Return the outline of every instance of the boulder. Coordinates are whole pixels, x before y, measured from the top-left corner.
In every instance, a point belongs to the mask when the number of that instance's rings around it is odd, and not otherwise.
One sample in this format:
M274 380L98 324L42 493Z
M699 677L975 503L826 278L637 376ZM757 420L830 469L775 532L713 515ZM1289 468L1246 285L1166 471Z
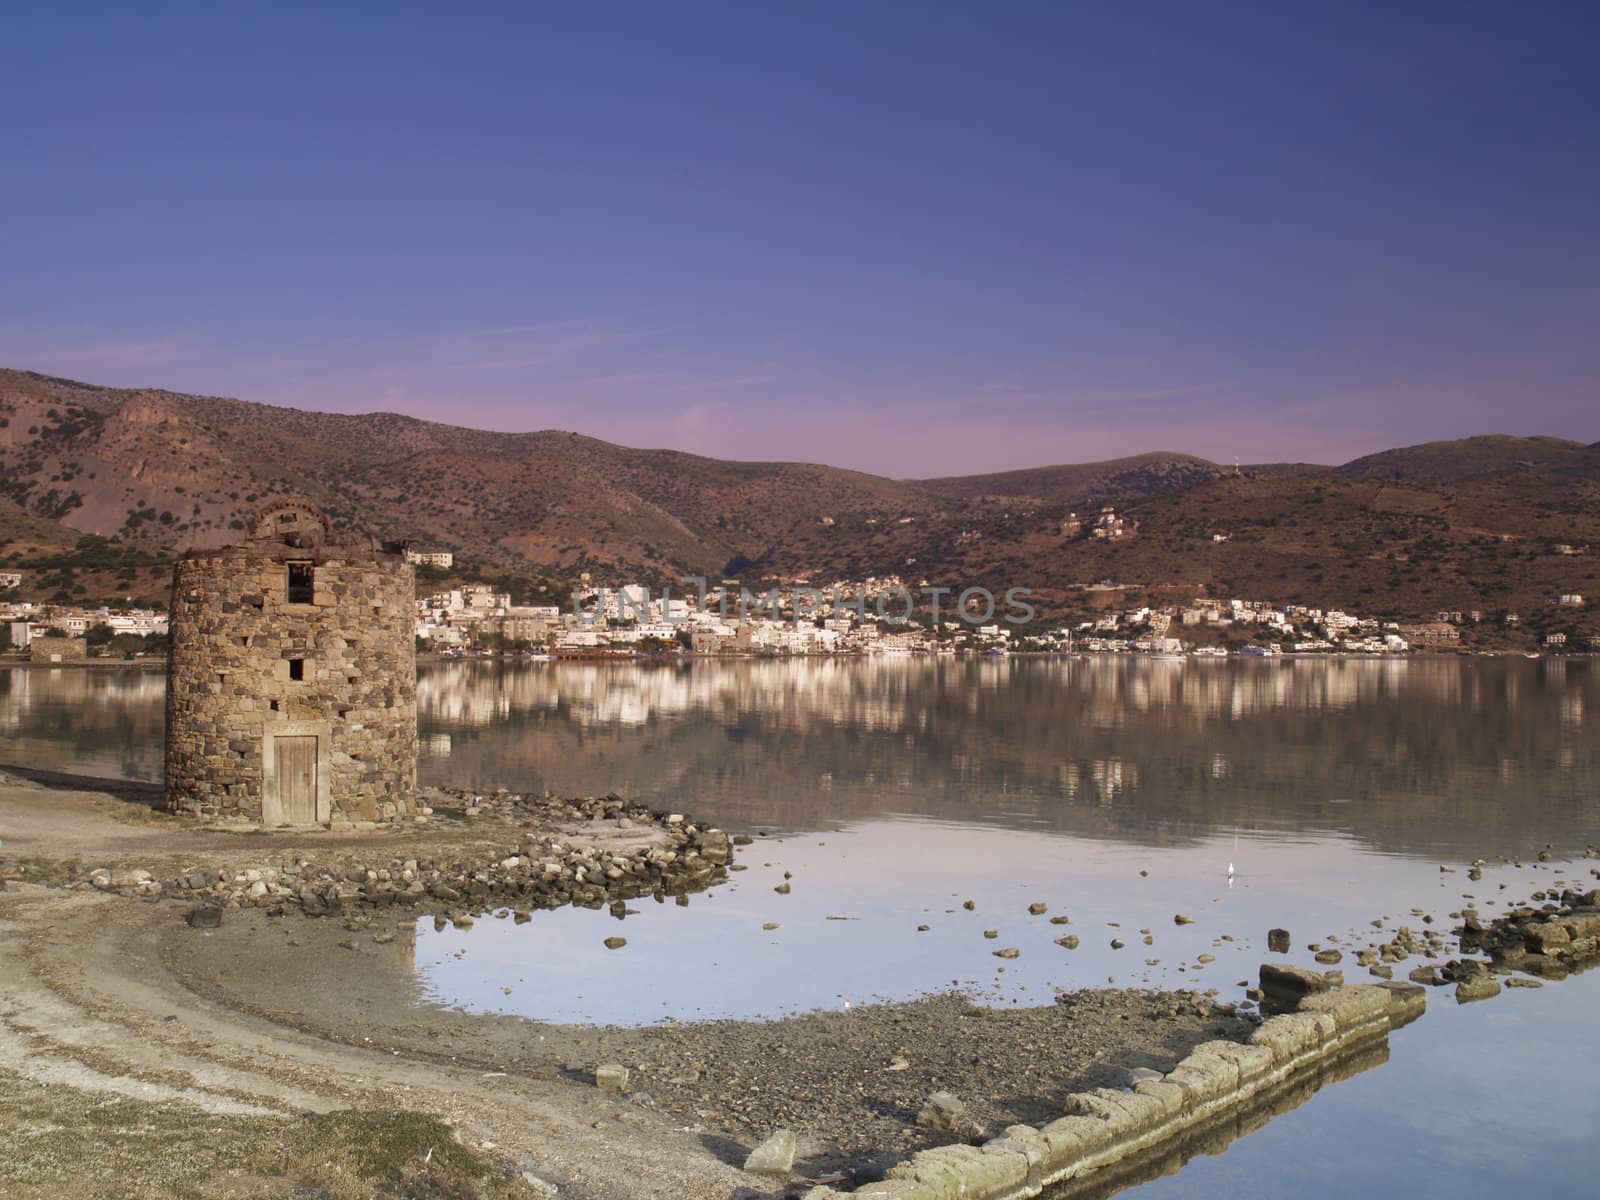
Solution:
M987 1131L967 1113L965 1103L953 1094L945 1091L939 1091L930 1095L917 1115L916 1123L919 1127L953 1135L967 1141L981 1140Z
M1301 967L1269 963L1263 963L1259 970L1259 985L1266 996L1275 1000L1293 1003L1309 995L1327 992L1329 985L1327 978L1320 972Z
M1500 982L1491 975L1483 975L1457 982L1455 996L1458 1003L1467 1003L1492 997L1501 993Z
M780 1129L771 1135L753 1149L747 1158L743 1168L748 1172L785 1178L791 1174L796 1156L796 1137L792 1130Z

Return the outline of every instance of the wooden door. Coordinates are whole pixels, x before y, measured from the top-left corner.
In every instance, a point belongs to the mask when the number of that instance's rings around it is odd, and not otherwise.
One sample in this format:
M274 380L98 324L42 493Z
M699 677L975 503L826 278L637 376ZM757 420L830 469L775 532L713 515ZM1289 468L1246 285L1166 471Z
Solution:
M293 825L311 825L317 821L317 738L313 736L280 736L274 739L277 795L281 823Z

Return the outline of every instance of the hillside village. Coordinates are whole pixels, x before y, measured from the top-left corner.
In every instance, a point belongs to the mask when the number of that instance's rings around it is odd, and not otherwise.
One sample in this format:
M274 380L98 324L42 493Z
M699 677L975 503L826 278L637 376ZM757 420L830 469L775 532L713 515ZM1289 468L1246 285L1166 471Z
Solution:
M970 588L975 603L958 614L961 591L891 574L816 583L796 575L768 575L762 581L731 579L690 591L643 582L597 583L584 571L570 590L570 603L514 603L510 583L473 581L474 566L459 563L453 550L407 547L404 554L418 572L415 633L419 652L453 656L511 652L571 658L602 658L653 654L762 655L1058 652L1188 654L1204 657L1322 653L1396 654L1422 650L1475 650L1576 653L1600 650L1600 639L1585 594L1571 590L1549 594L1538 611L1442 609L1423 616L1357 612L1287 599L1215 597L1204 585L1091 583L1052 588L1012 604L981 587ZM0 573L0 648L56 662L93 657L133 658L164 653L168 614L156 606L72 604L62 591L45 601L37 584L60 580L8 569ZM1139 523L1106 504L1085 519L1069 511L1058 532L1071 542L1131 543L1139 535ZM1589 546L1560 543L1551 553L1567 562L1590 559ZM1230 540L1228 532L1206 533L1213 545Z
M642 585L577 590L573 608L511 605L510 596L482 586L457 588L418 599L418 644L448 654L501 649L579 657L679 650L697 654L884 654L1033 651L1223 656L1230 654L1333 653L1393 654L1419 650L1454 650L1473 643L1472 633L1485 628L1516 632L1520 614L1442 610L1432 620L1404 622L1313 607L1237 599L1119 608L1087 620L1044 623L962 619L949 615L935 627L915 604L908 619L907 602L920 594L897 577L886 577L764 594L728 585L696 595L653 594ZM1541 639L1546 651L1571 652L1600 649L1600 637L1569 638L1558 630ZM1582 608L1585 598L1569 594L1553 602L1572 609ZM1119 591L1099 584L1085 593Z
M424 650L458 655L508 649L575 656L658 652L788 654L1010 649L1221 653L1432 650L1587 651L1600 631L1591 602L1600 584L1600 444L1491 435L1382 451L1341 465L1263 464L1231 468L1175 452L951 478L891 479L814 464L729 462L670 451L631 449L560 431L505 435L380 414L320 414L221 398L95 385L0 369L0 636L20 652L35 635L82 639L90 655L159 654L162 611L175 555L232 542L259 505L302 492L326 510L343 537L401 539L418 570L418 634ZM926 580L1004 590L1026 584L1038 613L1024 626L994 617L929 626ZM820 591L866 606L827 614L737 610L738 593L817 582ZM690 575L732 582L709 595L660 601L661 586ZM875 604L914 577L918 608L909 622Z
M452 657L507 653L581 659L670 654L713 655L794 655L1064 652L1211 657L1330 653L1379 654L1517 647L1557 654L1600 651L1600 636L1559 630L1518 638L1523 620L1517 612L1439 611L1431 621L1401 621L1301 605L1242 599L1195 598L1183 603L1123 603L1130 590L1102 583L1082 589L1085 601L1102 610L1085 620L1006 620L993 605L980 614L978 596L965 619L954 615L952 597L943 596L940 622L930 620L927 593L893 576L757 592L733 583L683 595L633 584L614 587L585 584L574 590L572 606L513 604L511 594L488 584L467 584L419 596L414 603L417 650ZM148 608L115 609L0 601L0 648L51 663L98 657L127 659L164 653L168 613ZM1580 594L1553 596L1550 607L1578 614L1588 601ZM418 556L442 563L448 554Z

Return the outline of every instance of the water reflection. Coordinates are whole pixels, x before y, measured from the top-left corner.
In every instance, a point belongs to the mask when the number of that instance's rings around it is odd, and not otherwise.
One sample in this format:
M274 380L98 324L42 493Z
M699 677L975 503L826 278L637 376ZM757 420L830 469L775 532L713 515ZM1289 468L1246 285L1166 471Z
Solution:
M425 668L418 687L426 738L421 773L428 781L572 791L614 790L701 812L728 824L789 831L828 829L875 816L908 815L1160 844L1185 844L1232 829L1349 835L1387 852L1419 855L1529 853L1546 844L1579 848L1597 834L1588 802L1600 777L1600 754L1588 722L1598 678L1587 660L1323 659L1268 663L1166 662L1103 657L1084 659L708 662L664 667L462 664Z
M720 660L663 666L469 663L424 666L418 681L423 782L590 793L612 790L705 815L726 825L786 831L828 830L879 817L907 817L1058 833L1151 846L1184 846L1233 833L1348 838L1391 855L1471 857L1579 849L1600 837L1591 801L1600 783L1600 744L1593 727L1600 676L1591 660L1326 659L1265 662L1015 658L1004 660ZM157 672L0 669L0 762L154 781L160 778L163 680Z
M162 672L136 669L0 669L0 766L8 764L148 782L162 779L165 681Z

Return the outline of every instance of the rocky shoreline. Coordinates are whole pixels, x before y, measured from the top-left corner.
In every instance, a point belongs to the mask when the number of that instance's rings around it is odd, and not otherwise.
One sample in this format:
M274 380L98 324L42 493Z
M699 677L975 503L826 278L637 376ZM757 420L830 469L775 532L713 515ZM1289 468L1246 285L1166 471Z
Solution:
M458 802L462 817L493 816L524 827L516 838L472 857L452 859L421 850L416 854L365 854L345 847L329 862L306 855L277 856L195 868L160 877L151 869L128 866L92 868L70 884L137 898L187 901L209 910L262 907L274 916L293 908L309 916L327 916L354 909L398 906L464 923L495 908L510 908L519 915L569 905L597 908L651 895L659 901L704 889L725 878L732 861L732 839L720 830L698 824L680 814L662 814L618 797L565 798L500 792L488 795L442 789L438 795ZM214 922L216 918L198 912L195 921ZM438 802L424 813L438 815Z
M1208 1063L1255 1039L1264 1019L1208 993L1091 988L1030 1008L992 1008L955 994L763 1021L713 1021L630 1027L561 1025L509 1015L467 1013L429 1002L415 973L418 919L466 927L479 917L531 921L534 911L572 905L630 915L630 899L678 900L728 879L738 847L753 840L613 796L576 798L442 789L429 794L428 820L364 832L292 831L241 835L177 816L115 814L88 837L67 815L51 814L56 855L35 853L37 896L58 896L64 913L99 912L109 948L135 937L148 946L134 986L145 989L154 961L172 984L160 1011L225 1013L300 1044L361 1056L379 1050L402 1071L461 1073L493 1086L541 1088L552 1113L585 1112L585 1142L616 1139L636 1150L666 1136L696 1139L708 1171L790 1163L778 1186L872 1187L876 1181L911 1183L918 1172L1000 1155L1012 1170L1057 1120L1114 1119L1117 1096L1154 1095L1198 1055ZM1464 906L1455 929L1416 909L1417 928L1339 938L1303 946L1325 970L1268 962L1250 995L1267 1012L1318 1013L1351 994L1408 1003L1421 989L1389 977L1406 967L1414 983L1453 984L1462 1002L1587 967L1600 958L1600 893L1570 886L1558 877L1490 922ZM1356 965L1385 981L1379 988L1346 988L1343 972ZM1292 953L1291 933L1275 928L1266 939L1272 954ZM650 986L628 975L623 954L615 986ZM1081 1112L1085 1095L1099 1096L1106 1113ZM39 953L61 933L37 929Z
M569 1025L506 1014L463 1012L417 995L407 938L410 915L348 914L339 921L280 921L256 909L241 911L215 930L181 931L166 938L166 965L185 986L218 1006L260 1015L321 1040L379 1047L406 1060L444 1063L488 1077L547 1079L569 1090L574 1104L601 1102L596 1129L621 1135L632 1125L662 1121L697 1138L714 1157L734 1168L779 1128L795 1134L794 1176L814 1180L842 1174L855 1183L871 1182L904 1157L957 1140L988 1137L1018 1122L1048 1122L1075 1090L1127 1087L1143 1072L1165 1073L1206 1040L1244 1041L1260 1024L1259 1019L1199 993L1107 988L1073 991L1031 1008L990 1008L957 993L758 1021L720 1020L633 1026ZM945 1092L958 1101L958 1120L942 1121L923 1116L931 1096Z
M1542 901L1541 907L1522 906L1485 923L1474 910L1464 913L1462 925L1456 929L1463 952L1487 954L1490 960L1485 969L1501 975L1519 974L1555 980L1600 964L1600 889L1566 889L1535 894L1533 899Z

